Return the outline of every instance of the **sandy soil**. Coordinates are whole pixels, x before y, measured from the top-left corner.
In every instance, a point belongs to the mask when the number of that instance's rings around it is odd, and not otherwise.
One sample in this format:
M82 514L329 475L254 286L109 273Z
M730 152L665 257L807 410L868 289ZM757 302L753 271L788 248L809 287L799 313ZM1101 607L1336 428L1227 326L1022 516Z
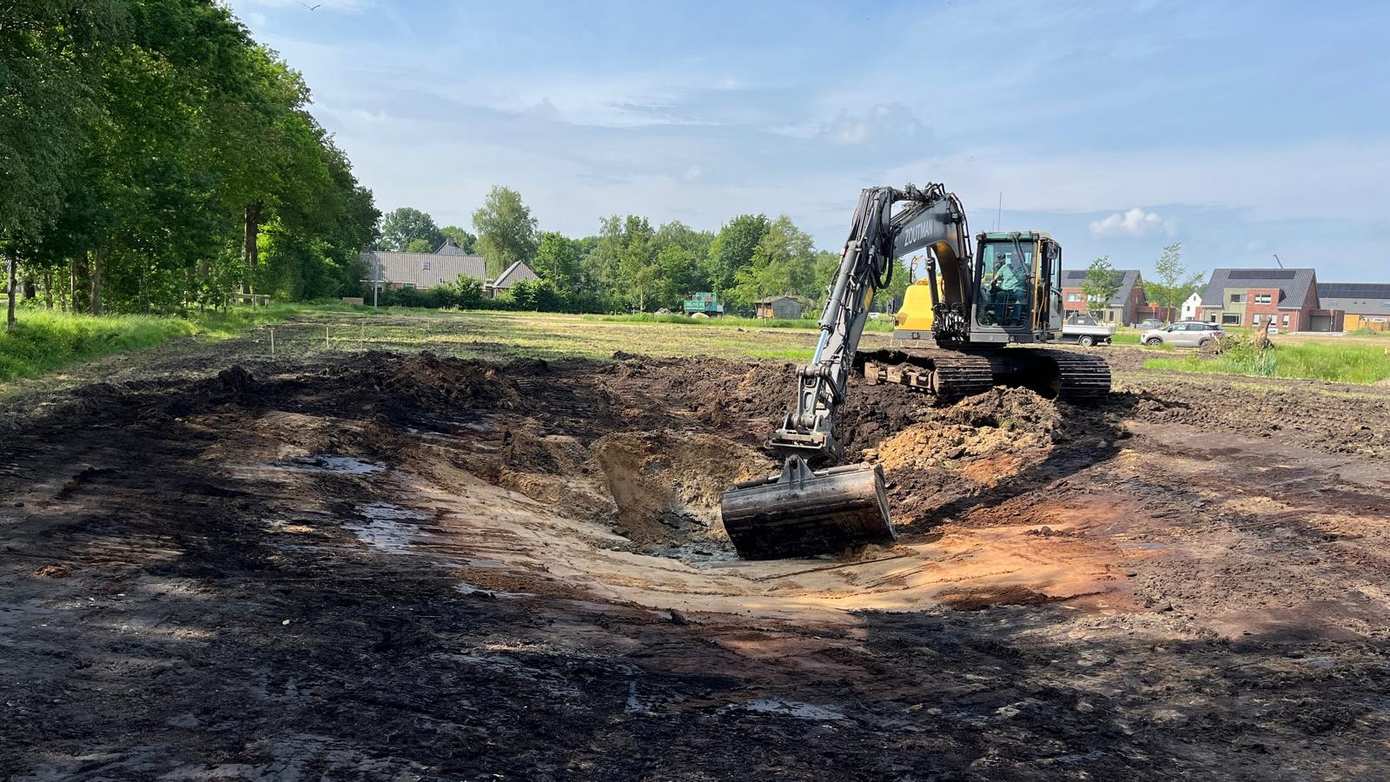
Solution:
M620 357L614 363L517 361L501 366L432 356L373 353L229 366L169 357L154 371L12 401L0 423L0 748L0 777L20 779L854 779L1383 778L1390 769L1390 560L1390 390L1170 376L1129 369L1117 350L1117 393L1100 409L1077 409L1003 389L940 408L898 386L855 386L839 435L856 455L885 466L900 541L811 560L748 563L735 558L717 522L717 497L726 485L774 466L758 446L787 403L790 365Z

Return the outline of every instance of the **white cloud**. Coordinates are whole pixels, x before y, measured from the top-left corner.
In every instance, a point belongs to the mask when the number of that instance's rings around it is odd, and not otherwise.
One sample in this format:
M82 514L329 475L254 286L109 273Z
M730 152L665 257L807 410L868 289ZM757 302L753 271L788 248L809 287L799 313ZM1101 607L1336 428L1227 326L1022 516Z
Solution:
M1155 231L1168 229L1168 223L1156 213L1147 211L1136 207L1121 213L1117 212L1097 221L1092 221L1089 226L1091 232L1095 237L1116 236L1126 236L1139 237L1147 235Z

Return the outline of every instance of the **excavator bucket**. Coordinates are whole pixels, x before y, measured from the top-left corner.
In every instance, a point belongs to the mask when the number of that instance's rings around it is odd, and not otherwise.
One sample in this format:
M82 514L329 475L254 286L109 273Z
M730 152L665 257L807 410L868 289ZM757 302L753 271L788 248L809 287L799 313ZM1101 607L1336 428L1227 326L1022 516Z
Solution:
M740 556L746 559L771 559L832 553L858 544L892 542L896 537L889 515L883 472L879 465L849 465L813 472L800 456L789 456L780 475L736 485L721 497L722 522Z

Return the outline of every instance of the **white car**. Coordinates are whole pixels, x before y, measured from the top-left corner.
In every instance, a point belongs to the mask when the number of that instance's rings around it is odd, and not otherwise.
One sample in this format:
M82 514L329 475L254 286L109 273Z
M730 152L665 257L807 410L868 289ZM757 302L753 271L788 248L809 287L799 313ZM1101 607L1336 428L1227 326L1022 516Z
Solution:
M1165 344L1180 347L1204 347L1210 343L1225 336L1218 324L1198 321L1181 321L1160 329L1155 329L1144 332L1141 336L1141 342L1145 345L1153 347Z

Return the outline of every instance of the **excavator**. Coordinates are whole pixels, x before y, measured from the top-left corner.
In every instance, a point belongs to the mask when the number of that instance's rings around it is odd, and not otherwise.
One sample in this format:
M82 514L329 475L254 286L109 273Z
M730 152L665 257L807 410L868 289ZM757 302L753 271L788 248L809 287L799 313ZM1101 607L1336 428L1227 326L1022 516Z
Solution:
M1029 387L1044 396L1080 404L1093 403L1110 393L1110 368L1100 357L1069 351L1016 345L1044 345L1058 338L1063 324L1061 246L1042 232L990 232L977 235L972 253L967 217L959 198L938 182L922 188L871 187L861 191L848 238L819 323L820 334L810 363L798 370L795 404L766 444L783 462L779 474L735 485L721 496L721 520L741 558L770 559L830 553L863 544L895 541L882 468L873 464L838 465L843 453L833 431L853 374L861 372L867 383L899 383L947 402L1001 385ZM860 352L858 348L876 291L891 285L895 259L925 253L926 277L908 287L889 348Z

